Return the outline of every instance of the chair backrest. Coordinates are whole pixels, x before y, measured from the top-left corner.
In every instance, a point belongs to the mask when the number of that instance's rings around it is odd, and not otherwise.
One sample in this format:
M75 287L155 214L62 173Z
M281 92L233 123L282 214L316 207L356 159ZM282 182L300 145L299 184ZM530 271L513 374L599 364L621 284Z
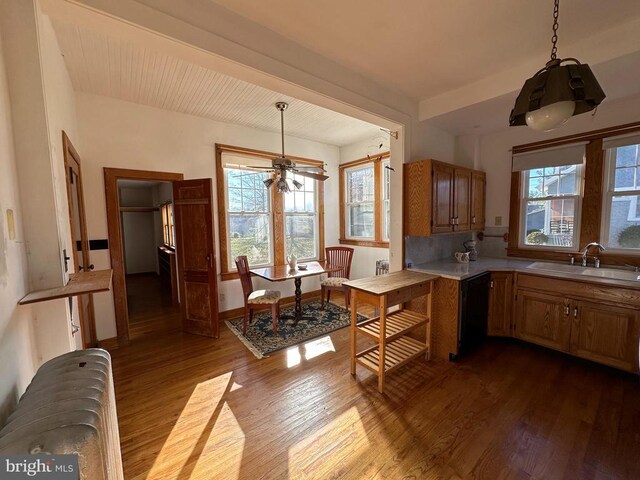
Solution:
M341 267L341 269L334 272L327 273L329 277L337 277L350 278L350 271L354 249L350 247L325 247L326 259L329 265L333 267Z
M244 295L245 299L247 298L249 294L253 292L252 278L250 273L249 264L247 256L239 256L235 258L237 270L239 274Z

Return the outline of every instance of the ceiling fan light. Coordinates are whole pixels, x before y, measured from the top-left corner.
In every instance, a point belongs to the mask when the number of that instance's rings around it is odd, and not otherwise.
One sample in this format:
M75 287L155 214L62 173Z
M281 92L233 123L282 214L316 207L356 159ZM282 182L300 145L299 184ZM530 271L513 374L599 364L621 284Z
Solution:
M286 179L285 179L281 177L277 180L276 186L278 194L279 193L287 193L291 191Z
M303 186L304 185L300 182L294 179L293 178L292 182L296 189L300 190Z
M263 181L263 182L266 188L270 188L273 184L274 183L274 179L273 178L269 178L264 180Z

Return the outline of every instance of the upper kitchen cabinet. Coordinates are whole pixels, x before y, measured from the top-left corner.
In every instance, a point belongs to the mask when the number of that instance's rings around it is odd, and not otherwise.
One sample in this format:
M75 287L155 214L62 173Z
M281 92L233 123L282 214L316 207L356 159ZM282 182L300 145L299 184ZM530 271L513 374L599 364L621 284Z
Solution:
M404 164L404 235L409 236L427 236L435 234L481 230L484 226L485 190L485 173L432 160L425 160Z

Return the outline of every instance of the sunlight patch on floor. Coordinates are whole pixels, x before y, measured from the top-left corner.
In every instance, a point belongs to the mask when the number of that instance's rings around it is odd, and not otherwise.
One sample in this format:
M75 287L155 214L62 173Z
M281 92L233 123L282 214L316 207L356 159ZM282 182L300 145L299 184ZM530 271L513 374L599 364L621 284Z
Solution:
M328 352L335 352L335 347L331 338L329 335L292 347L286 350L287 364L287 368L291 368L300 364L303 358L306 360L310 360Z
M356 452L370 447L370 443L359 413L358 409L354 406L344 412L316 431L312 433L298 443L290 447L288 456L290 465L296 465L296 469L300 468L300 471L290 472L290 475L304 475L305 471L312 472L316 478L329 478L342 458L351 455ZM327 462L327 458L331 458L331 462Z
M203 470L207 457L215 455L215 441L224 438L226 443L233 439L233 448L228 448L229 462L229 478L237 478L232 475L234 462L239 463L244 446L244 435L233 414L226 404L222 403L224 394L229 390L233 371L196 385L189 399L166 440L147 476L147 480L156 479L168 480L182 478L210 478L204 471L197 475L195 470Z

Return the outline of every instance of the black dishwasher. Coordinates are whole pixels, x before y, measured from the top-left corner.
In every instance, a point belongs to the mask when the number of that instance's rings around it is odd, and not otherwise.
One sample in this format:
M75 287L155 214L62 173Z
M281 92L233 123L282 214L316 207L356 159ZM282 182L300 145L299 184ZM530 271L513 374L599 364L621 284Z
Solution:
M482 343L485 339L487 335L488 305L489 299L490 277L490 273L487 272L461 281L460 292L458 343L458 353L463 355Z

